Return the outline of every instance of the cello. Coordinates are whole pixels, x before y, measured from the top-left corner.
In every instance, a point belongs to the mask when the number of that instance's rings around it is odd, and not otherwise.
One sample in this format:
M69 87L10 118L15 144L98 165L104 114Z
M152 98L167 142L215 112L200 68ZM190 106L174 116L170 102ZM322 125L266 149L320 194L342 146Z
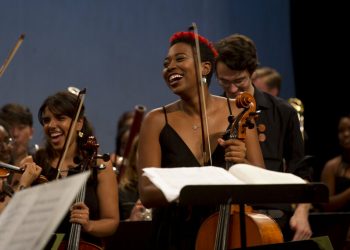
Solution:
M212 249L219 250L223 250L241 247L283 242L283 236L276 222L268 216L262 214L254 213L251 207L246 207L240 206L238 210L237 205L231 205L232 200L230 198L225 205L220 205L219 212L214 213L203 222L198 232L196 242L196 250ZM236 117L230 116L229 119L230 125L224 137L226 139L239 139L244 140L245 136L246 128L251 129L255 128L252 120L257 117L255 99L249 94L245 92L239 95L236 100L237 107L244 109ZM244 222L240 221L240 213L244 213ZM241 231L246 230L246 238L242 237ZM226 167L227 169L233 164L227 161Z

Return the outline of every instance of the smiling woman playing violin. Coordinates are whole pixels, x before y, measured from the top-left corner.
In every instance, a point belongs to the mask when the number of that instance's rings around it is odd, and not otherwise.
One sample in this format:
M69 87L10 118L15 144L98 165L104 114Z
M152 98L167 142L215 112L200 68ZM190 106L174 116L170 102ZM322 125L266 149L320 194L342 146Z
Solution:
M256 130L254 129L247 130L246 141L236 140L238 139L225 141L221 139L228 126L228 117L232 111L232 115L237 115L239 111L234 100L230 100L210 94L208 87L212 76L215 57L217 53L209 41L203 37L199 36L200 57L202 58L199 71L196 66L193 48L195 44L195 36L193 32L180 32L173 35L170 39L170 47L163 63L163 76L166 83L172 92L181 98L177 101L153 110L147 114L142 124L139 141L138 169L140 178L139 183L139 190L142 203L147 207L153 207L154 235L151 249L194 249L196 235L200 225L206 217L213 212L213 208L199 207L185 207L175 203L169 204L160 190L155 187L142 173L143 168L152 167L170 168L175 167L188 167L208 165L212 165L224 167L227 161L238 163L248 163L263 167L264 165ZM205 106L208 125L208 129L203 132L210 143L205 143L202 139L202 131L201 103L198 96L198 84L197 72L201 72L206 81L203 90L206 101ZM209 154L203 154L203 150ZM209 149L213 149L213 153Z
M92 174L86 185L86 193L84 202L76 203L71 207L70 215L65 218L56 232L63 233L68 240L71 223L76 223L81 225L82 231L81 239L99 246L102 245L101 238L113 234L118 226L119 220L117 185L115 176L110 162L105 162L101 159L96 159L92 167ZM69 133L69 127L76 114L76 106L77 96L67 91L68 92L59 92L47 98L40 107L38 115L40 123L42 124L46 139L46 143L45 147L37 152L34 158L35 162L43 167L43 174L50 180L54 180L58 174L57 166ZM62 160L62 164L58 176L63 177L80 172L79 164L76 159L83 159L83 148L86 136L92 136L92 130L87 120L84 115L84 106L82 106L80 114L74 127L72 127L72 139L67 146L66 157ZM99 170L93 166L98 166L101 164L105 165L105 169ZM85 136L82 138L78 136L78 132L82 132Z

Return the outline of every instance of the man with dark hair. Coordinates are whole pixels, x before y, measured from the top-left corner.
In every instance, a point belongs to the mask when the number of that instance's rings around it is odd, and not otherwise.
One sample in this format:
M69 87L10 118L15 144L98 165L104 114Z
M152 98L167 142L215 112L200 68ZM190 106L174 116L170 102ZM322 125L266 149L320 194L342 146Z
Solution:
M32 138L33 134L33 119L32 114L28 108L19 104L11 103L3 106L0 111L0 118L4 120L9 124L12 137L13 137L13 155L14 165L19 165L20 161L30 154L29 149L29 143Z
M259 90L253 85L252 76L258 65L258 61L256 49L254 42L246 36L238 34L234 34L219 41L216 46L219 55L216 59L216 75L226 97L234 98L241 92L245 91L253 95L257 104L257 110L261 110L257 123L260 144L264 159L266 168L274 171L294 173L305 179L311 179L310 167L306 166L301 167L300 163L304 158L304 145L300 130L300 126L295 109L284 100ZM271 209L266 209L265 212L268 213L278 221L282 229L285 240L301 240L310 238L312 233L308 220L309 204L298 204L293 211L290 205L277 204L279 205L271 205Z

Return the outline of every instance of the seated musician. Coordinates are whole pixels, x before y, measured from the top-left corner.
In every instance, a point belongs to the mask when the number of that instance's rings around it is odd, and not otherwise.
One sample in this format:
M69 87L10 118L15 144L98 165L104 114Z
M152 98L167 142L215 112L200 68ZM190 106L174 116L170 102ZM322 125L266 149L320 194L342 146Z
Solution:
M77 98L75 94L66 91L60 92L46 98L39 110L38 116L45 135L46 145L35 154L34 161L44 168L42 174L46 176L49 181L75 174L81 172L80 168L81 162L84 162L84 147L87 137L92 135L92 130L84 114L84 104L82 107L76 123L72 128L72 139L65 149L64 146L68 136L71 122L75 118ZM117 182L113 171L111 162L105 162L101 159L96 159L91 165L92 169L92 173L86 185L85 201L73 204L69 213L58 228L57 233L64 233L66 241L68 241L71 225L74 223L81 225L82 233L80 239L99 247L103 246L102 238L111 235L116 231L119 221ZM66 148L66 157L62 160L60 157ZM106 169L98 169L94 166L100 166L102 163ZM78 136L79 131L83 133L83 137ZM57 165L61 159L61 166Z
M24 188L31 186L34 181L38 178L41 172L41 168L34 163L21 163L20 166L26 170L20 176L18 182L14 184L8 181L8 177L12 176L13 172L5 168L0 167L1 178L0 179L0 214L9 202L14 192L19 191ZM3 163L12 164L12 139L10 135L10 131L7 123L0 119L0 162Z
M339 119L338 126L338 139L341 151L340 154L326 162L321 175L321 181L327 185L329 190L329 203L323 204L323 210L327 212L350 212L350 115L344 115ZM340 225L332 230L330 237L335 248L336 249L350 249L350 238L349 223L344 222L343 225Z

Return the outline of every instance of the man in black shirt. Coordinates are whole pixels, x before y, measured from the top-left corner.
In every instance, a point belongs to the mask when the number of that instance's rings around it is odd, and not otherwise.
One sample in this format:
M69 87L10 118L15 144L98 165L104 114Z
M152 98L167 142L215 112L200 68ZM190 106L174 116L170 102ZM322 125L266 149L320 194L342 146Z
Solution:
M259 134L259 139L265 163L266 169L282 172L287 172L296 174L305 179L310 180L311 176L311 169L305 168L305 164L299 164L303 161L304 155L304 144L300 129L300 125L296 111L290 104L282 99L261 91L256 88L252 82L252 76L258 65L256 49L254 42L244 35L234 34L219 41L216 45L219 54L216 61L216 74L219 82L225 92L224 95L230 98L234 98L241 92L245 91L253 95L257 104L257 110L261 110L257 123ZM293 211L290 205L270 204L273 209L264 210L278 221L282 229L285 240L300 240L309 239L312 234L308 219L310 204L298 204Z

